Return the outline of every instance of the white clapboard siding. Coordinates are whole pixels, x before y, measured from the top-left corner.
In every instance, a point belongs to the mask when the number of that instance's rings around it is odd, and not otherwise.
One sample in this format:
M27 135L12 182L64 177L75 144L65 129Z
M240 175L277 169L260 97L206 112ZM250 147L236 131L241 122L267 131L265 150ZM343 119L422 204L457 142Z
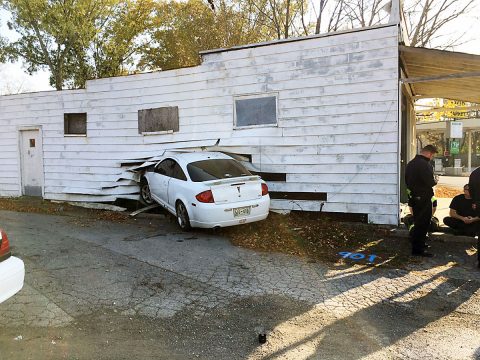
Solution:
M398 221L398 31L395 25L374 28L289 41L202 54L203 63L197 67L88 81L84 90L43 92L0 97L0 160L9 175L0 175L0 196L20 196L19 128L39 125L42 129L45 198L69 201L114 201L119 198L138 199L137 173L125 171L130 165L157 156L170 149L217 150L251 156L250 167L258 171L285 174L286 182L269 182L272 191L289 192L326 192L327 201L304 201L272 200L273 209L319 211L323 202L323 211L344 212L367 214L371 222L394 224ZM272 94L277 96L277 124L273 126L243 129L234 129L234 103L236 96ZM179 110L179 132L143 135L138 133L138 110L175 105ZM64 136L64 113L87 112L87 136Z
M336 173L330 174L307 173L295 174L291 173L286 175L286 183L305 183L322 185L325 184L358 184L362 186L362 191L374 192L377 187L377 184L388 184L398 186L395 184L398 175L395 173L391 174L387 174L380 172L377 173L373 172L357 172L353 173L344 173L340 174ZM372 186L363 186L369 184Z
M252 155L252 162L257 165L274 165L278 164L291 165L296 165L300 163L304 165L333 164L355 164L353 165L364 164L368 165L371 164L390 164L397 159L397 153L391 153L371 154L365 153L363 154L348 154L326 155L306 155L302 154L298 155L278 155L266 154Z
M313 172L317 173L319 177L324 176L324 174L356 174L360 172L379 174L397 174L397 164L343 164L345 163L337 164L306 165L288 164L283 164L279 165L275 164L254 164L264 172L277 172L284 173L288 171L288 173L304 173Z

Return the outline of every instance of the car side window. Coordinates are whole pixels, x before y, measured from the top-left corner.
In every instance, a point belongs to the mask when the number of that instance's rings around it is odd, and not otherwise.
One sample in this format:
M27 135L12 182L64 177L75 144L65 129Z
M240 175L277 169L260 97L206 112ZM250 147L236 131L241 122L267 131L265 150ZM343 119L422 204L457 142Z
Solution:
M175 162L171 159L166 159L161 162L155 167L155 173L156 173L167 176L172 177L173 172L172 172Z
M170 177L186 181L187 179L185 174L178 163L172 159L165 159L156 166L155 171L157 173Z
M173 171L173 177L177 179L185 181L187 180L186 176L184 172L178 163L174 162Z

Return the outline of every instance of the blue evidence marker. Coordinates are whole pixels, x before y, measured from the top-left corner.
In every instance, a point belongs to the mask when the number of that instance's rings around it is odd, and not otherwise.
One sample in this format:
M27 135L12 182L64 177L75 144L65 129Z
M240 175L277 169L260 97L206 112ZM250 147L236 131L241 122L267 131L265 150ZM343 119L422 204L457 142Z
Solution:
M366 256L366 255L361 253L343 252L339 252L338 255L339 255L345 259L348 258L354 260L360 260L365 258ZM368 262L372 264L377 256L372 254L368 256Z

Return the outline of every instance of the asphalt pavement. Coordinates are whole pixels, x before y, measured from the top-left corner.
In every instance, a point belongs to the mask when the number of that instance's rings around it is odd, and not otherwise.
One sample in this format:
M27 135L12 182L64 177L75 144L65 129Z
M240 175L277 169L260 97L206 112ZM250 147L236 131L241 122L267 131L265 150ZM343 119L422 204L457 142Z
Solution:
M98 221L93 218L34 214L0 211L0 224L7 230L16 254L26 262L26 284L20 293L0 305L0 359L323 359L480 359L480 273L475 264L475 249L466 244L433 243L432 247L437 256L432 259L416 259L401 269L389 268L379 253L377 266L360 265L354 260L322 263L295 256L253 251L232 246L229 241L210 231L180 232L174 224L161 217L133 220L122 223ZM267 342L263 345L258 342L258 333L267 333ZM368 249L351 251L368 253Z

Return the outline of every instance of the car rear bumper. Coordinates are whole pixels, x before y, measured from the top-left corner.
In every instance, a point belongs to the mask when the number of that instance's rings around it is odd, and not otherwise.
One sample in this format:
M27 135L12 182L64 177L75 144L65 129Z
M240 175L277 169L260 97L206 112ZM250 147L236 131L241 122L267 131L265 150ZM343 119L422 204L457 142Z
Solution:
M221 204L223 205L213 204L197 203L196 207L191 206L192 212L190 222L192 227L206 228L225 227L254 222L266 219L269 213L270 201L269 196L264 196L260 199L234 203L232 204ZM233 212L234 208L250 207L250 214L238 217L234 217Z
M24 282L25 270L23 261L20 259L12 256L0 263L0 303L6 300L22 289Z

